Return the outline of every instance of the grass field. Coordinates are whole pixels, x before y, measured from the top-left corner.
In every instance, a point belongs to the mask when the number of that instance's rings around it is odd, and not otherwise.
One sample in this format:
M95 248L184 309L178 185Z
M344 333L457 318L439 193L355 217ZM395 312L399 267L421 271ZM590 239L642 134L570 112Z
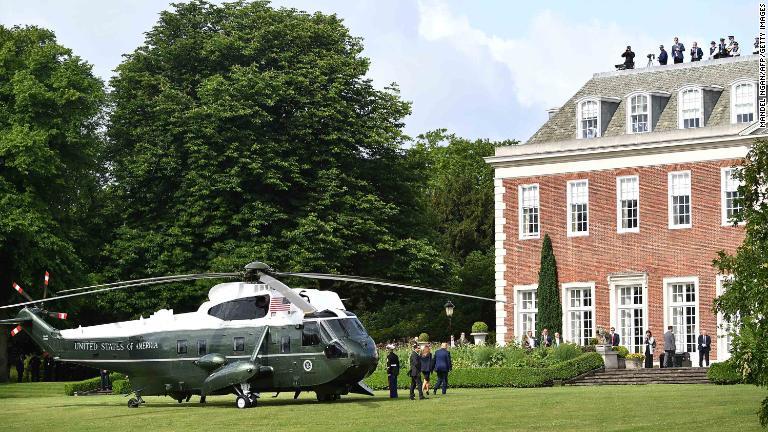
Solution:
M213 397L202 407L195 396L192 402L180 405L169 398L146 397L147 404L137 409L126 408L126 398L119 396L97 396L75 397L62 396L63 383L0 384L0 431L80 430L113 432L124 431L263 431L407 431L411 430L512 431L536 430L547 431L674 431L707 430L744 432L761 430L755 413L766 392L753 386L674 385L582 387L560 387L533 389L455 389L445 396L431 396L429 400L409 401L405 392L398 400L389 400L382 391L374 397L352 396L330 403L316 403L313 393L303 394L296 401L286 394L274 399L265 394L258 407L246 410L234 409L233 397Z

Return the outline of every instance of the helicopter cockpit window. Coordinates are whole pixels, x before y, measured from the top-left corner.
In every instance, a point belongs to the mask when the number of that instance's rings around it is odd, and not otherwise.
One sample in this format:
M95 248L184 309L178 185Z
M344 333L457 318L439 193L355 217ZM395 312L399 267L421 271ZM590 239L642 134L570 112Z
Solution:
M255 296L237 299L222 303L214 306L209 309L208 314L226 321L237 320L249 320L261 318L267 315L269 303L267 296Z
M339 320L341 324L345 329L347 334L350 336L361 336L366 335L365 329L357 318L349 318L347 319L343 319Z
M320 334L320 329L317 322L313 321L305 321L302 331L302 346L308 346L319 345L321 341Z

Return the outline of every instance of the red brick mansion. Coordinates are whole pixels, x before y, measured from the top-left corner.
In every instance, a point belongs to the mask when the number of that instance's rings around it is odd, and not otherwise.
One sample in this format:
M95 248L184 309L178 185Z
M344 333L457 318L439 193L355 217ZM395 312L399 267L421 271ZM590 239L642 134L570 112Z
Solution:
M679 351L696 353L699 332L706 331L713 337L711 359L724 360L730 351L726 326L712 309L713 300L722 288L722 277L711 264L718 250L733 252L744 238L744 229L728 221L738 211L738 182L732 178L732 168L741 164L754 138L762 133L757 127L757 93L758 57L742 57L596 74L559 109L551 110L549 120L523 145L498 148L495 155L486 160L495 168L496 298L507 302L497 304L496 321L497 340L504 345L535 326L537 314L537 282L543 234L551 236L558 266L563 312L563 336L566 341L584 344L595 335L596 326L617 328L623 346L641 353L644 333L649 328L658 340L656 358L662 349L663 331L673 325Z

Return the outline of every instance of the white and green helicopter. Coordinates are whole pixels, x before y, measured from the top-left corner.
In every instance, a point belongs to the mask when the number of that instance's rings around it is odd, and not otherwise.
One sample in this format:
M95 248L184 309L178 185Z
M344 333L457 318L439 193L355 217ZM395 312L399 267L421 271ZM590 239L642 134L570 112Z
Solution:
M378 356L375 344L353 312L348 311L336 292L288 287L275 277L293 277L373 284L492 301L499 300L360 277L312 273L281 273L260 262L247 264L244 273L206 273L150 278L63 290L53 297L35 301L15 282L14 287L28 301L0 307L4 309L22 307L15 318L0 321L0 325L13 325L12 336L24 330L41 349L51 354L56 361L74 363L119 372L128 376L135 397L128 400L128 407L137 407L144 402L142 395L168 395L181 403L198 394L202 403L208 395L235 394L237 408L255 407L261 392L294 392L294 399L303 391L314 391L319 401L332 401L350 393L374 395L362 380L376 369ZM64 330L55 329L45 318L66 318L66 314L44 310L42 303L115 290L191 280L223 278L242 280L217 284L210 289L207 300L195 312L179 314L167 309L159 310L147 318Z

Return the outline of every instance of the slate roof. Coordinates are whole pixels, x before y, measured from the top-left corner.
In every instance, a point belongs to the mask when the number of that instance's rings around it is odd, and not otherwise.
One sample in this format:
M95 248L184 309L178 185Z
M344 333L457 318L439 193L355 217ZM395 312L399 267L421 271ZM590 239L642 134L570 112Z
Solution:
M616 97L622 99L602 136L608 137L626 134L626 96L635 91L660 91L670 93L670 97L653 131L649 133L678 129L677 116L677 91L685 85L694 84L705 86L719 86L723 89L704 128L730 124L730 84L738 79L751 78L756 81L758 77L758 55L751 55L739 57L652 67L623 71L597 73L553 115L544 124L525 144L530 144L574 139L577 133L576 102L580 98L589 96L600 97ZM600 140L602 138L594 138L582 141Z

